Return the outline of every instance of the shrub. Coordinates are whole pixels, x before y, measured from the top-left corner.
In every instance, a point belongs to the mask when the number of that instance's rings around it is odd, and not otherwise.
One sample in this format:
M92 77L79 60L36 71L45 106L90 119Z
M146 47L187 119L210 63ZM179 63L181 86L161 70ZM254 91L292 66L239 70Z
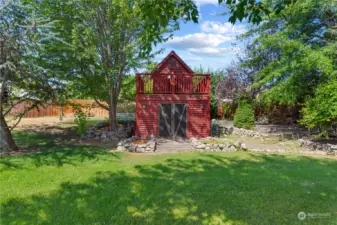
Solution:
M328 136L328 129L332 126L337 125L337 80L331 80L330 82L320 85L316 90L314 96L306 101L305 107L301 110L302 116L300 123L304 125L309 128L320 127L322 135Z
M234 126L241 128L252 129L255 125L254 113L253 109L252 102L250 99L245 97L240 99L238 107L234 116L234 118L233 122Z
M79 136L80 135L84 135L88 126L87 119L87 115L82 110L80 107L75 107L75 120L74 120L77 126L76 125L76 130Z
M126 124L130 122L135 121L135 113L117 113L117 123L120 124Z
M211 93L210 106L210 113L211 119L217 118L218 117L217 113L218 109L218 104L216 99L214 95L212 94Z
M228 118L232 119L232 115L233 103L223 103L222 106L223 114L223 118Z
M125 101L121 103L118 103L117 108L117 113L135 113L136 109L136 103L134 102L127 102Z

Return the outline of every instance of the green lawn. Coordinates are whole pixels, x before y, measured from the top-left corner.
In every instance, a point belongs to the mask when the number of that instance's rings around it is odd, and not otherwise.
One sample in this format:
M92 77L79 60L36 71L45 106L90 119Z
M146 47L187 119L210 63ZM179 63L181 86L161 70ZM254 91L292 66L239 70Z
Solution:
M104 121L108 120L104 117L88 117L87 120L87 126L91 126L96 124L99 121ZM75 127L75 122L73 118L71 119L65 119L65 120L61 122L59 126L62 128L68 128Z
M337 214L333 214L327 218L299 220L296 215L301 211L312 213L332 213L337 212L337 161L333 159L298 156L253 154L249 153L191 153L169 154L137 154L109 153L106 149L99 147L62 145L57 143L57 139L45 134L19 132L14 136L20 145L40 145L42 152L4 158L0 160L1 179L0 184L1 212L1 224L53 225L57 224L72 225L97 224L117 225L146 224L150 225L193 224L268 224L337 224Z

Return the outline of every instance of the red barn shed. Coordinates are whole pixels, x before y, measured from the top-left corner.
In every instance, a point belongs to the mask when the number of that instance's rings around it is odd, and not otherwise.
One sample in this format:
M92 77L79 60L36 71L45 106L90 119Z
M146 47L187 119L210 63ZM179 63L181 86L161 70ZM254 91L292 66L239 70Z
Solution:
M181 137L185 138L198 137L205 137L210 135L210 74L195 74L173 50L168 55L151 73L138 73L136 76L136 136L147 137L153 135L163 137Z

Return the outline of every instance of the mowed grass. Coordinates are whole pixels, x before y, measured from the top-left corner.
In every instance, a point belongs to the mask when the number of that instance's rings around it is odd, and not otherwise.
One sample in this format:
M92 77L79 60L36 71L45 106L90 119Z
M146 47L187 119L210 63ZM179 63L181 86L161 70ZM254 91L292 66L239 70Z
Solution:
M65 118L64 121L60 122L59 126L62 128L71 128L76 126L74 118ZM94 125L99 121L104 121L108 120L104 117L88 117L87 120L87 125L88 127Z
M268 224L337 224L337 163L335 159L300 156L241 153L201 153L153 154L109 153L106 148L81 145L60 145L53 136L39 133L27 133L19 132L14 136L20 145L40 145L42 152L2 158L0 162L1 179L0 184L1 224L7 225L14 224L72 225L99 224L119 225L140 224L156 225L187 224ZM306 219L302 221L297 218L297 214L302 211L309 213L331 213L327 218Z

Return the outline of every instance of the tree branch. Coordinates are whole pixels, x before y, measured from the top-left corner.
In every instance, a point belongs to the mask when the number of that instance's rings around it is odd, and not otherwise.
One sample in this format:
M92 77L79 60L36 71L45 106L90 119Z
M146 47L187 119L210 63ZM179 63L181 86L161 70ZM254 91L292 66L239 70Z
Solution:
M42 107L44 107L41 103L40 101L36 101L35 103L31 105L28 109L24 110L24 112L20 114L17 115L16 118L19 118L17 122L10 128L10 132L12 132L12 131L19 123L23 117L25 114L26 116L26 113L33 109L38 107L38 106L40 103Z
M101 103L95 98L94 99L94 100L99 106L108 111L111 109L107 106Z
M13 103L11 100L11 107L4 112L4 116L6 116L9 112L10 114L10 112L14 107L23 102L27 100L28 99L22 99L20 100L14 104Z
M18 116L19 118L17 122L10 128L10 131L12 131L19 123L23 117L26 113L25 111L24 113L23 113Z

